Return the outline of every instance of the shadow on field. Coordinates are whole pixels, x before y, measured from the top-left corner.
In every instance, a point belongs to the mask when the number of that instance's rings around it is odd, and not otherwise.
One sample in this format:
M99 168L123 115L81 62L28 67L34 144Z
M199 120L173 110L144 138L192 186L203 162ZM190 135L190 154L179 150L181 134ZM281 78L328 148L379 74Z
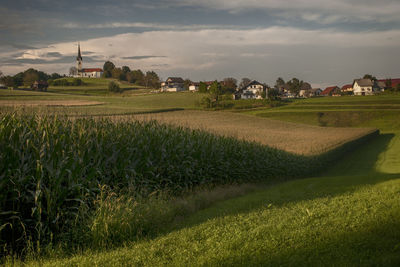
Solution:
M278 207L294 203L326 197L333 197L352 192L366 185L372 185L395 179L400 178L400 174L386 174L380 173L375 170L375 165L378 160L380 154L386 150L394 134L382 134L360 147L356 150L346 154L332 166L317 177L295 180L273 185L268 185L258 191L239 197L220 202L215 204L209 208L202 210L174 225L172 230L195 226L208 220L224 216L235 215L242 213L249 213L266 206Z
M237 266L299 266L299 263L307 264L307 266L399 266L400 260L400 247L392 244L397 244L400 237L399 233L400 223L392 221L382 221L380 225L365 225L362 231L353 231L342 233L323 232L318 234L313 241L300 248L294 244L293 246L283 246L279 249L269 247L263 248L256 247L248 254L230 254L229 257L223 257L210 259L205 265L208 266L228 266L232 265Z

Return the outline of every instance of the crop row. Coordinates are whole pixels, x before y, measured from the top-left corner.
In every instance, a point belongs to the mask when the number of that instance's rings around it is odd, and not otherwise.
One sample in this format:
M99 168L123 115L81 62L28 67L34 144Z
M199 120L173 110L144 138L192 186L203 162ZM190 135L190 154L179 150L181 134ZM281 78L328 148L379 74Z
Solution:
M137 194L144 196L159 191L168 192L175 195L192 189L197 186L262 181L274 182L285 179L308 175L322 166L318 157L308 157L296 155L257 144L224 137L220 137L201 131L162 125L155 122L115 122L104 119L82 119L70 120L66 118L54 117L24 116L8 114L0 118L0 244L4 254L6 250L21 251L30 242L44 243L56 240L59 234L65 232L78 220L82 213L90 211L101 187L105 185L115 190L133 189Z

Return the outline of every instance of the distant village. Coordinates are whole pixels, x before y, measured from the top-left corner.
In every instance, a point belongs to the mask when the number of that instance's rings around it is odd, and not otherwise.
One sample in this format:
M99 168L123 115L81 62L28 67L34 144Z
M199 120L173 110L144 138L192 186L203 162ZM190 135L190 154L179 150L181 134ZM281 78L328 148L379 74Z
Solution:
M367 74L362 78L353 80L352 84L346 84L340 87L336 85L325 88L312 88L310 83L301 81L296 78L286 82L282 78L278 78L275 85L271 87L264 83L258 81L245 78L237 85L237 80L233 78L226 78L222 81L205 81L195 82L179 77L170 77L161 82L158 76L154 71L149 71L144 73L140 70L131 71L129 67L116 68L112 62L107 61L102 68L83 68L83 59L81 53L80 45L78 43L77 67L71 67L69 76L74 77L77 83L71 85L81 85L79 78L114 78L131 83L136 83L143 86L157 89L161 92L176 92L187 91L208 93L214 85L224 94L232 94L233 100L246 99L262 99L274 97L284 98L304 98L328 96L338 96L349 95L364 96L373 95L390 90L400 91L400 78L392 79L377 79L371 75ZM56 80L64 76L55 73L48 75L44 73L33 69L29 69L23 73L19 73L13 77L9 76L4 76L0 77L0 88L17 87L22 84L22 79L25 85L29 85L32 90L46 91L49 85L65 85L63 84L56 84Z
M337 86L330 86L324 89L318 88L313 88L309 83L300 81L294 86L293 86L291 82L285 83L280 77L277 81L277 84L272 88L265 84L255 80L246 82L240 87L236 87L233 93L233 99L260 99L268 97L273 90L280 98L305 98L321 96L333 96L354 95L363 96L372 95L383 92L388 89L400 87L400 79L384 79L378 80L375 78L366 76L361 79L355 79L352 84L346 84L341 87ZM169 77L166 81L161 83L161 91L166 92L177 92L187 90L185 87L185 80L180 77ZM207 81L203 82L193 82L188 86L188 90L192 92L199 91L201 86L205 85L208 91L214 82L215 81ZM222 81L222 87L226 81Z

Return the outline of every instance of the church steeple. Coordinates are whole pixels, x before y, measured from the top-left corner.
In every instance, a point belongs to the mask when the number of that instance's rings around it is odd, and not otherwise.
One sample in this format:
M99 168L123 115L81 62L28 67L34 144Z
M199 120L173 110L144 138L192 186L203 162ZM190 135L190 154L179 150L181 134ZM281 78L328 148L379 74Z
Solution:
M77 59L77 63L78 75L82 70L82 59L80 47L80 43L78 43L78 55L76 59Z
M78 53L77 60L78 60L82 61L82 58L80 49L80 45L78 42Z

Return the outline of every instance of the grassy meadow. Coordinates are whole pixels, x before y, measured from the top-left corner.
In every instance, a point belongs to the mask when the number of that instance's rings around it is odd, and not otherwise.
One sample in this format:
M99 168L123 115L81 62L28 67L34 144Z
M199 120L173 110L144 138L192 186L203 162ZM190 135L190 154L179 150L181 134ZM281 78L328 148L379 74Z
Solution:
M0 90L0 150L2 205L8 209L0 214L2 238L14 239L16 247L22 246L23 259L15 253L3 258L3 264L11 266L189 266L260 266L292 265L301 266L398 266L400 262L400 126L399 118L400 96L332 97L296 100L276 108L259 107L239 109L241 113L200 111L197 103L203 95L188 93L165 93L112 94L88 93L83 90L100 90L101 85L91 88L59 88L43 93L36 92ZM72 101L70 105L58 106L55 101ZM75 101L98 102L92 105L80 105ZM370 129L379 128L381 135Z

